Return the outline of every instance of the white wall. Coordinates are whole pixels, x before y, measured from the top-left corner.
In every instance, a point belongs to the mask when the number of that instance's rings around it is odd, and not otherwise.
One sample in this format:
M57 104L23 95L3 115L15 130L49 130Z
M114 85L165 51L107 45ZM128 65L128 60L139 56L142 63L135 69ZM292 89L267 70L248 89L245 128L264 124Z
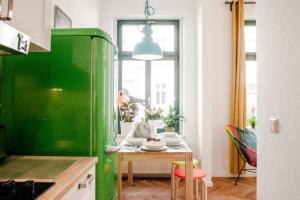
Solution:
M300 50L300 1L289 0L284 2L280 0L266 0L262 1L257 1L258 60L258 125L258 187L258 191L257 195L259 200L292 200L299 199L300 193L299 186L300 164L300 137L299 133L300 127L300 87L300 62L299 58ZM272 115L280 118L280 132L276 134L271 133L269 119Z
M207 163L211 156L212 158L212 176L232 176L229 172L229 139L224 129L224 125L229 122L231 93L231 13L228 5L225 5L224 0L202 0L202 5L201 9L202 17L202 64L202 92L202 100L203 98L202 106L203 124L202 131L203 136L202 147L204 146L206 153L201 156L206 156ZM255 5L245 5L245 19L255 19Z
M71 18L72 22L73 28L92 28L99 27L100 2L102 0L52 0L53 6L57 5Z
M197 108L197 81L200 77L197 77L196 41L196 6L196 0L188 0L184 1L180 0L151 0L151 4L156 10L156 15L152 18L167 19L178 19L182 20L181 27L182 25L181 46L182 54L179 56L182 63L181 68L182 79L181 92L182 99L180 100L183 102L182 111L186 119L185 123L184 132L188 141L192 146L196 157L199 157L199 151L198 138L199 132L197 126L198 121ZM144 7L144 1L140 0L103 0L102 5L101 21L100 26L106 31L112 34L116 40L116 19L144 19L143 11Z
M223 127L229 120L230 90L230 68L231 60L230 51L231 47L230 36L230 13L229 8L225 5L223 0L203 0L202 13L202 43L203 91L203 139L207 141L202 143L204 145L208 145L204 143L210 142L210 147L207 147L207 151L210 151L212 166L212 176L218 175L225 176L228 172L228 155L228 138Z

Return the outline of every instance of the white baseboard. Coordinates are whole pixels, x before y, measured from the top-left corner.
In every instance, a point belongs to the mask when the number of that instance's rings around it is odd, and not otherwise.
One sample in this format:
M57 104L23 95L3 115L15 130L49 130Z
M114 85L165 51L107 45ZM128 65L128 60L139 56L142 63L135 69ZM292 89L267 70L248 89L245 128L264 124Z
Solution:
M237 177L237 175L229 173L229 172L220 171L218 172L213 172L212 177ZM254 173L248 173L250 172L246 173L245 175L241 175L241 177L256 177L256 174Z
M213 187L213 183L211 179L209 179L205 178L205 185L208 187Z

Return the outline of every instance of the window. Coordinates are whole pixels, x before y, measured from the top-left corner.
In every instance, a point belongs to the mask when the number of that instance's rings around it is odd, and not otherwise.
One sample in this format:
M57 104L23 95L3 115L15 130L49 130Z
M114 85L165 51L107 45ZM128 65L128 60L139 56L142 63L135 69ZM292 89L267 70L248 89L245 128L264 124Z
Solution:
M253 113L256 117L257 99L257 73L256 52L256 22L254 21L246 21L245 24L245 39L246 61L246 74L247 96L247 113L250 117Z
M161 47L163 51L163 59L154 61L140 61L132 58L132 52L135 45L142 40L143 36L142 30L145 24L145 20L118 20L118 36L119 58L119 88L128 91L129 95L144 101L144 105L139 104L139 112L138 117L144 117L144 112L145 108L150 108L159 107L163 109L165 113L168 112L169 107L173 106L178 113L179 111L179 20L151 20L153 32L153 38Z

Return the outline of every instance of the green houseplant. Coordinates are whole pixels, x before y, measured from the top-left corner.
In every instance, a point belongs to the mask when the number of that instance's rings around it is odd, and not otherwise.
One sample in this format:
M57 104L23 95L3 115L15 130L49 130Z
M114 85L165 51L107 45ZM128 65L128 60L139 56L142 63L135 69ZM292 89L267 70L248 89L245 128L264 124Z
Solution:
M145 109L145 117L149 124L151 129L151 135L152 137L156 137L157 131L158 128L161 123L162 116L163 110L160 108L154 108L150 109Z
M162 115L163 111L161 108L154 108L152 109L145 109L145 116L146 120L158 120L162 119Z
M132 133L135 125L134 120L138 113L138 107L136 103L133 99L128 96L127 96L121 91L119 91L117 102L118 103L119 111L121 119L120 125L121 131L121 135L125 136L124 137Z
M176 128L179 124L184 118L181 114L176 114L176 113L173 107L171 106L170 106L168 114L164 117L163 116L163 121L165 125L165 131L168 132L175 132Z
M135 117L137 116L138 111L138 107L136 103L130 98L127 99L129 100L124 101L122 105L119 109L120 109L121 116L121 120L125 122L133 122Z
M247 125L251 127L251 129L255 130L257 125L257 120L256 116L249 116L247 120Z
M248 116L247 121L247 125L253 130L255 130L257 125L257 117L255 115L255 108L253 105L251 108L251 115Z

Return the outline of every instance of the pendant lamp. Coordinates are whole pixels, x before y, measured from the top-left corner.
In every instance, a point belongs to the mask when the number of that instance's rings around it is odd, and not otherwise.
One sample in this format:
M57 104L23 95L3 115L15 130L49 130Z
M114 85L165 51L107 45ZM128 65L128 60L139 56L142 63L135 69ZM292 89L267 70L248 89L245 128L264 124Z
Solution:
M149 22L149 16L154 15L155 11L154 8L150 7L149 4L148 0L146 0L145 7L145 11L146 23L144 27L142 33L143 31L144 36L141 42L138 43L134 48L132 56L134 59L143 60L157 60L162 58L163 56L161 48L158 44L154 42L152 37L153 31Z

